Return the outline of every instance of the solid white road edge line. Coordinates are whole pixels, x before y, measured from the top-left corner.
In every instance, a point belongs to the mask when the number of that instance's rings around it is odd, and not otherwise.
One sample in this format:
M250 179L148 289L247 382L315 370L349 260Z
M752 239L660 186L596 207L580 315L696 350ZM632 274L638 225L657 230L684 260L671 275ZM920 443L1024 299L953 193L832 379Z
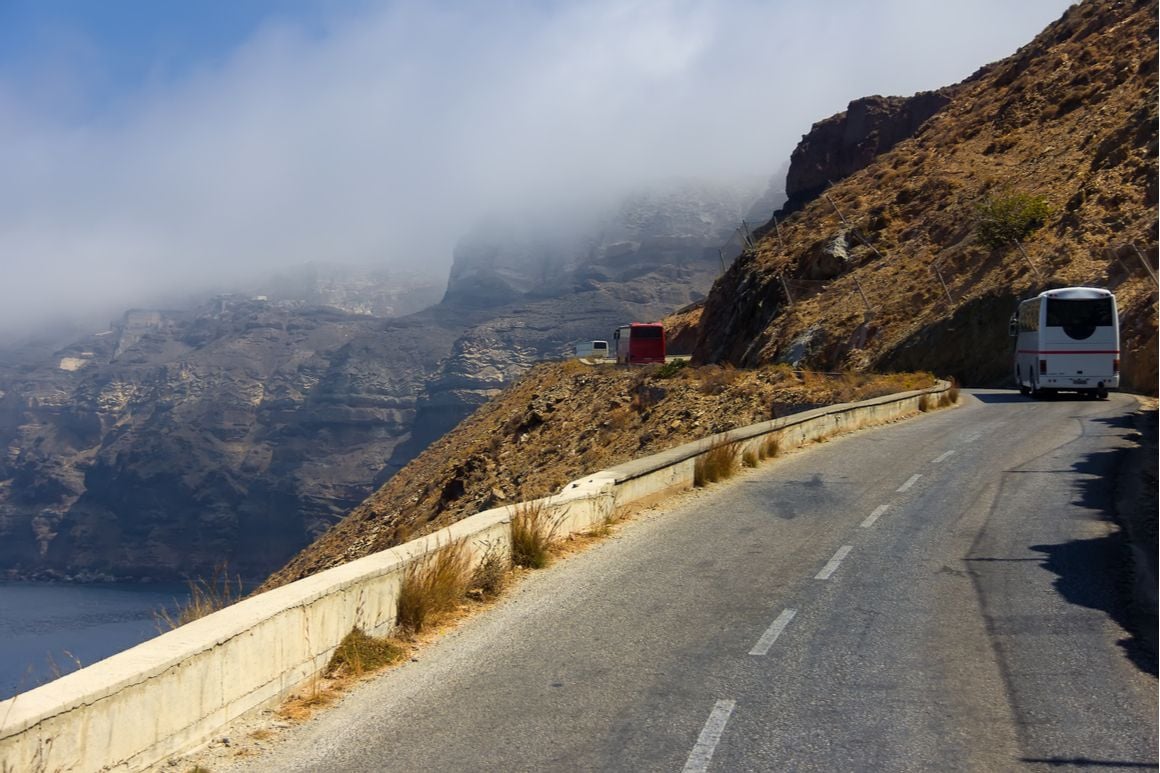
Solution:
M888 510L889 505L879 505L861 524L861 528L870 528L877 520L881 516Z
M815 577L818 580L826 580L830 578L838 568L842 561L849 553L853 547L849 545L845 545L840 548L831 559Z
M932 460L932 463L936 464L940 463L944 461L951 456L957 452L954 450L949 450L942 454L938 457Z
M796 615L797 611L793 609L785 609L773 622L760 638L748 654L756 656L765 656L777 639Z
M683 769L683 773L705 773L717 745L724 731L726 725L735 706L735 700L717 700L715 705L690 754Z
M908 490L922 477L921 474L915 474L910 478L900 487L896 490L898 494L899 493L905 492Z

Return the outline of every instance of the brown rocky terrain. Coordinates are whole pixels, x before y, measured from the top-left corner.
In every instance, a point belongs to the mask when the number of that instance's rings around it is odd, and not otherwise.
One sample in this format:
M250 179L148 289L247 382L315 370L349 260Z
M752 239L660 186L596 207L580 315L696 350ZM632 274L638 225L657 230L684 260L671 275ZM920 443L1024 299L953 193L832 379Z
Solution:
M775 402L781 409L854 397L849 380L871 370L927 370L980 386L1009 380L1011 349L1006 326L1018 300L1053 286L1091 284L1115 290L1122 312L1124 388L1156 392L1156 288L1134 249L1155 265L1157 236L1157 3L1091 0L1073 7L1030 43L1005 60L984 67L962 83L917 97L859 99L844 113L816 124L793 156L787 188L793 198L779 220L757 229L757 243L732 264L700 307L687 308L666 320L674 346L695 346L694 362L707 363L669 380L649 371L586 370L570 365L542 366L464 421L266 583L268 588L397 543L491 506L548 493L581 474L723 429L768 418ZM985 246L975 235L984 202L1018 192L1043 199L1050 214L1020 245ZM845 372L847 381L798 383L789 367Z
M541 364L432 445L338 524L264 584L268 589L428 533L486 509L551 494L586 474L718 432L824 405L933 385L930 374L863 375L851 374L834 378L780 366L743 370L708 365L700 368L587 366L573 361Z
M1005 327L1017 301L1051 287L1091 284L1116 291L1122 317L1123 387L1154 393L1157 385L1156 288L1136 254L1136 248L1155 266L1157 255L1157 3L1091 0L1074 6L1010 58L985 66L964 82L938 92L949 99L907 138L869 158L873 143L845 143L857 152L844 156L833 150L838 134L851 129L854 110L817 124L794 156L788 189L799 197L828 178L834 186L779 222L779 231L766 227L758 244L735 263L707 298L696 350L697 360L746 366L785 361L822 370L920 368L956 376L966 384L1002 383L1010 376L1010 346ZM981 204L1014 193L1042 197L1051 210L1042 226L1023 240L1025 255L1012 243L991 250L975 236ZM893 138L910 126L904 110L894 123L879 117Z

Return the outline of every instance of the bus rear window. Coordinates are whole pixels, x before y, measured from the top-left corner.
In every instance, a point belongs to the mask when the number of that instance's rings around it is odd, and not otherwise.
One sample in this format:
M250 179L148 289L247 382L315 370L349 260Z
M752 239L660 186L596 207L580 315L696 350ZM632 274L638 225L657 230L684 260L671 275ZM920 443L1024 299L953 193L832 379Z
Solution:
M657 326L632 327L632 337L636 339L659 339L663 337L663 327Z
M1068 337L1080 340L1090 337L1097 327L1109 327L1113 325L1113 304L1110 298L1090 299L1065 299L1049 298L1047 302L1045 321L1046 327L1062 327Z

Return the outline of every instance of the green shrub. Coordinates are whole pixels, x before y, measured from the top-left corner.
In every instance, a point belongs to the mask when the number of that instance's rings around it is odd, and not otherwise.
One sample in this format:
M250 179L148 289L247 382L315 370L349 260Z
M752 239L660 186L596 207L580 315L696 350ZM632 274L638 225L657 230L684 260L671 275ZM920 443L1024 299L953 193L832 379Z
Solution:
M689 362L686 358L669 362L658 368L654 374L655 378L660 379L666 379L672 377L688 366Z
M981 242L992 249L1009 244L1013 241L1022 239L1041 226L1051 214L1051 207L1043 196L1019 192L1007 192L988 198L977 210L976 234Z

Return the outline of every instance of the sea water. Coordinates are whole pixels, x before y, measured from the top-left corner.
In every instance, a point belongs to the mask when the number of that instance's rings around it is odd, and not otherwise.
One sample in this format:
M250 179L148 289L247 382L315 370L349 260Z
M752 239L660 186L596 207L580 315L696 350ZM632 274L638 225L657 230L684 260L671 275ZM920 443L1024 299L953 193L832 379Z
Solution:
M87 666L156 636L168 627L158 622L158 613L163 610L171 614L190 597L187 586L172 584L116 584L0 583L0 700L31 689L82 666Z

